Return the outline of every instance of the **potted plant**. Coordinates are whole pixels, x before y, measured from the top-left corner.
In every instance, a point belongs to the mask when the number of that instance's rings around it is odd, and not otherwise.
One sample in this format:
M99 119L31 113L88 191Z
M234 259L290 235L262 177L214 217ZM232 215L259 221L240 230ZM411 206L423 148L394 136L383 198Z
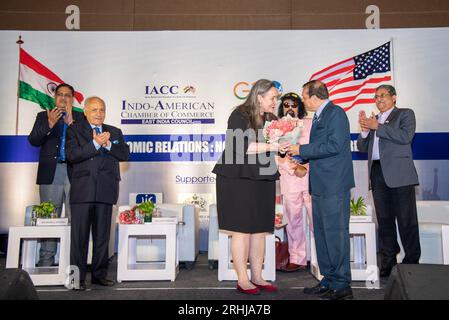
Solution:
M37 205L33 205L32 209L31 220L31 225L36 227L38 219L42 219L57 218L56 209L56 207L54 203L49 201L50 202L42 202L41 204Z
M361 197L359 197L356 202L353 197L350 202L350 207L351 215L362 216L366 216L366 204L364 203L364 199Z
M154 204L150 199L149 201L143 202L138 205L137 205L136 209L139 210L140 214L144 216L144 222L147 223L151 222L152 220L152 216L154 208Z
M364 201L363 197L359 197L356 201L353 197L350 201L351 222L371 222L371 216L367 216L367 206Z
M56 207L54 203L50 201L46 202L42 202L41 204L33 206L33 211L35 215L36 218L54 218L56 214Z

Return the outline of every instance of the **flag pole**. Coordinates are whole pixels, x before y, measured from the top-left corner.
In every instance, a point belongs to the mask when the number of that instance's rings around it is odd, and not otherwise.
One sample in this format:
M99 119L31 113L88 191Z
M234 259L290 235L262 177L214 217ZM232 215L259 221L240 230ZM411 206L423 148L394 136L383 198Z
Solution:
M21 45L25 42L21 39L21 35L19 35L19 39L15 42L19 45L19 66L18 71L17 90L17 97L16 116L16 127L15 134L18 135L18 131L19 113L19 106L20 88L20 53Z
M394 38L392 36L390 39L391 46L390 51L391 49L391 69L393 77L392 78L393 85L396 89L396 79L394 69L394 41L393 43Z

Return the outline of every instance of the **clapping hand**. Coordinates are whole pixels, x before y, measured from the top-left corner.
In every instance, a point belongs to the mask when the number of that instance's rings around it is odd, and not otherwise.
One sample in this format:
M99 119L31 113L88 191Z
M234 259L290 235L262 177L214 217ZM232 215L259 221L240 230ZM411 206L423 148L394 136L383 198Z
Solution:
M47 109L46 112L47 110L48 123L50 128L53 128L54 126L62 116L62 111L56 107L51 110L51 111Z
M374 111L368 119L366 116L365 112L363 111L362 110L359 114L359 123L362 130L362 131L367 132L371 129L372 130L377 130L378 126L378 122L375 116Z
M93 130L93 138L100 146L105 147L109 144L110 134L109 132L105 132L98 134L97 135L95 130Z

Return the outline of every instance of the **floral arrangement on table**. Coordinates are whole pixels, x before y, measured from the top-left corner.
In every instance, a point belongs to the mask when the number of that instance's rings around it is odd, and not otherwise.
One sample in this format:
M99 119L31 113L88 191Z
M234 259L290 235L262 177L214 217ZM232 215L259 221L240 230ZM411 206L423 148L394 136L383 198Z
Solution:
M266 121L264 125L263 132L264 137L268 143L281 142L289 142L296 145L300 136L301 129L298 125L298 119L294 118L288 115L278 120Z
M136 207L131 208L133 209L129 209L119 213L119 223L122 224L136 224L141 223L137 221L135 209Z
M134 206L131 208L119 213L119 224L141 224L147 222L151 222L152 220L153 212L155 209L154 203L150 199L150 201L143 202L139 204Z

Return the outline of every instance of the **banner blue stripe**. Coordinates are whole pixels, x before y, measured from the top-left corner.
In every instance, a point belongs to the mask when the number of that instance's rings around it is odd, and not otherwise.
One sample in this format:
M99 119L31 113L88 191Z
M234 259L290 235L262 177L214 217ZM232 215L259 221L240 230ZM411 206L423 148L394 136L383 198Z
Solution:
M209 135L194 135L185 134L181 135L126 135L125 140L130 144L131 150L130 161L134 161L138 162L145 161L153 162L158 161L164 162L173 161L216 161L219 157L223 149L225 136L223 134ZM415 160L449 160L449 132L443 132L441 133L417 133L412 144L413 156ZM27 139L27 136L12 136L2 135L0 138L0 162L38 162L39 152L39 148L31 146ZM368 155L355 151L353 153L353 160L366 160ZM356 140L359 134L351 134L352 144L352 149L356 151Z

